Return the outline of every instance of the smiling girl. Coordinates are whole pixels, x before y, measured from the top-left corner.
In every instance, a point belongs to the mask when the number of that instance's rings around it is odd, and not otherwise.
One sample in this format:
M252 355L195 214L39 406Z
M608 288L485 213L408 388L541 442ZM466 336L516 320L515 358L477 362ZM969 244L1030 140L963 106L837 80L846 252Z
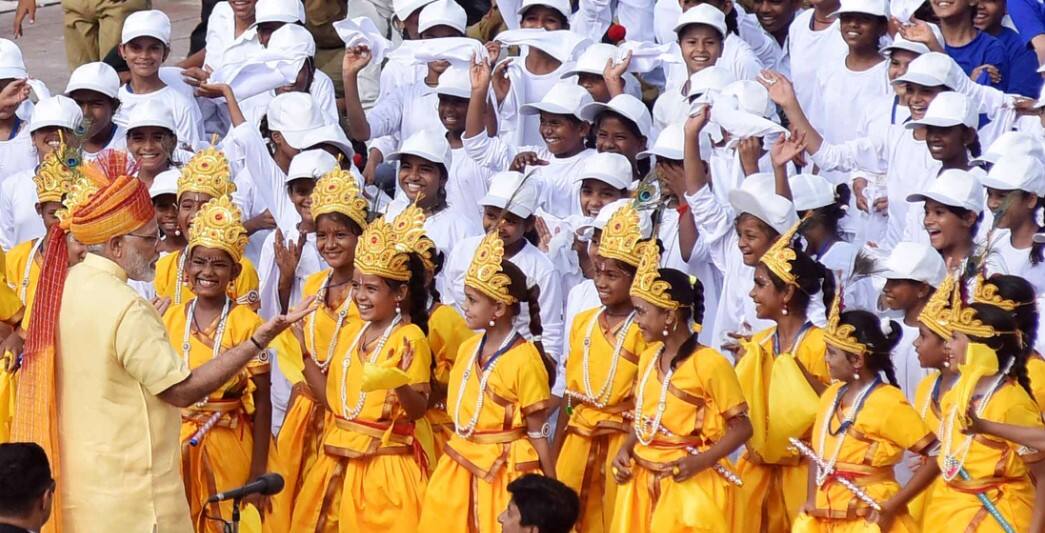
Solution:
M677 270L659 268L657 245L653 240L643 243L637 273L629 291L635 310L635 321L647 346L639 357L632 428L613 461L612 472L619 487L611 532L623 533L648 529L654 531L750 531L737 528L730 514L736 477L727 458L753 434L744 396L729 361L714 349L701 345L697 338L703 312L703 290L700 282Z
M508 483L527 472L539 471L550 477L555 475L554 457L549 440L550 431L545 411L553 405L549 391L551 361L544 354L540 343L527 342L515 328L514 319L521 310L521 303L528 303L531 331L540 334L540 319L535 297L521 270L505 258L504 246L496 231L484 237L471 263L465 281L466 302L464 316L470 328L483 332L462 343L450 374L447 395L447 411L453 419L454 431L431 478L421 519L422 527L437 527L448 530L493 533L501 530L496 517L507 506L510 496L506 488Z
M220 516L229 521L232 511L230 503L212 504L205 503L215 487L235 487L257 477L266 471L271 434L270 371L270 351L262 351L239 374L202 400L182 412L181 440L183 444L182 467L187 495L197 532L221 532L220 523L207 517ZM163 317L174 349L179 350L189 368L196 368L218 357L226 350L253 340L253 335L263 322L248 306L238 305L227 293L242 270L240 263L247 239L238 210L227 196L219 196L200 207L189 232L187 280L193 292L192 299L170 306ZM266 506L265 498L255 495L245 499L261 510Z
M1037 294L1045 294L1045 244L1034 242L1034 235L1042 230L1038 224L1039 216L1045 206L1045 171L1040 160L1030 156L1010 155L999 160L982 180L987 189L987 207L996 217L995 231L990 243L991 254L987 259L987 270L993 272L1020 276L1033 283Z
M674 27L683 62L686 68L684 80L665 90L657 99L653 107L654 130L660 131L683 116L689 108L690 78L693 74L717 63L722 56L727 30L725 15L718 9L708 4L700 4L682 13Z
M942 255L948 270L961 269L965 271L962 277L970 277L978 266L972 258L979 226L983 219L983 188L978 179L970 173L960 170L953 169L945 171L922 193L909 195L907 199L910 203L924 202L923 208L924 216L923 229L928 234L929 244Z
M415 424L426 412L430 384L431 354L427 340L427 295L423 287L424 268L420 253L431 254L431 249L423 244L422 218L391 224L380 219L368 225L359 239L353 260L352 297L363 323L355 330L348 348L321 362L306 357L304 374L312 392L324 391L324 401L334 416L333 425L323 439L323 452L305 475L293 513L291 530L332 533L340 530L416 532L427 475L425 469L426 457L415 432ZM326 364L330 375L322 373Z
M138 166L137 177L150 186L159 174L175 167L175 154L177 150L178 140L171 111L164 101L155 100L143 103L135 107L127 116L127 134L126 138L127 150L133 157Z

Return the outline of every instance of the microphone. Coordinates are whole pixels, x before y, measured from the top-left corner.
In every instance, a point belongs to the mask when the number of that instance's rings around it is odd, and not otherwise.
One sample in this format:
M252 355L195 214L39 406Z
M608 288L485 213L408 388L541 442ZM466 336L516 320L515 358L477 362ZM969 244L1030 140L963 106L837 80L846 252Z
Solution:
M284 487L284 479L279 473L267 473L260 476L254 480L240 487L213 495L208 499L208 503L213 503L226 500L239 499L252 494L271 495L279 493Z

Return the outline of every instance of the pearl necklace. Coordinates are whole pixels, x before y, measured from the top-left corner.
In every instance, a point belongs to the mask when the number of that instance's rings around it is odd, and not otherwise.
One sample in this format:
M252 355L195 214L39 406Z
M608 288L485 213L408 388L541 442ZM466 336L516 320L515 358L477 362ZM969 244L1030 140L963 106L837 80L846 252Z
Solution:
M187 248L181 252L179 256L176 274L174 300L173 304L180 304L181 302L182 289L185 263L188 252Z
M853 424L867 397L881 382L880 378L875 378L859 392L852 405L849 412L843 419L838 431L836 445L831 457L823 467L817 464L816 481L818 487L822 487L828 478L834 473L836 464L849 429ZM847 385L839 389L835 400L826 413L820 433L818 450L822 455L825 451L827 435L830 431L831 422L840 406L842 398L848 387Z
M212 354L212 359L217 358L221 352L221 344L226 327L231 303L230 299L226 296L213 339ZM191 368L190 363L190 355L191 345L190 341L191 333L191 327L195 319L195 312L198 299L193 299L188 310L183 334L182 355L184 361L187 367ZM206 395L203 399L196 403L196 407L201 407L207 403Z
M311 321L309 327L309 340L312 346L310 356L321 372L326 373L329 366L333 358L334 351L337 344L339 332L343 325L349 309L352 298L352 289L350 288L345 300L338 309L335 327L327 347L325 361L320 361L316 354L317 349L316 344L316 317L320 307L326 305L326 297L333 273L332 270L327 277L317 296L320 306L313 310L310 317Z
M347 420L353 420L358 417L363 408L366 399L367 393L360 391L355 405L349 410L347 401L348 393L347 389L348 373L352 360L362 338L372 323L368 322L356 336L342 361L342 370L340 394L342 417ZM366 361L366 364L374 364L381 353L393 330L401 321L400 315L396 316L382 334L377 345L370 356Z
M609 400L612 385L614 381L627 332L634 321L635 311L628 314L623 325L618 332L608 374L597 395L593 393L590 371L590 349L593 332L599 318L605 310L604 306L589 322L583 345L582 375L585 391L583 395L570 391L569 398L578 397L584 402L592 405L599 409L605 408Z
M634 422L635 435L640 443L647 447L655 438L660 430L662 417L666 409L666 397L670 382L675 369L669 369L664 378L662 383L655 416L651 419L642 415L642 408L644 404L645 389L654 369L659 363L660 358L664 351L664 346L662 344L646 369L637 389Z
M959 475L963 468L964 463L970 450L974 435L967 435L957 449L952 449L954 428L960 405L955 405L950 410L945 418L941 423L944 440L942 446L944 454L944 462L941 474L945 481L949 482ZM1003 383L1014 361L1010 360L1006 367L995 379L975 410L977 418L982 416L990 400Z
M30 281L31 268L35 261L35 257L39 250L43 241L43 237L35 241L28 257L21 282L19 296L21 301L26 305L27 291Z
M479 383L475 408L467 424L461 425L461 410L465 389L479 358L481 349L486 336L484 332L484 337L477 345L464 371L459 388L454 413L454 430L457 435L465 439L471 438L476 428L482 411L486 388L500 357L495 357L488 367L483 370ZM517 336L517 332L513 329L504 339L495 354L503 352Z

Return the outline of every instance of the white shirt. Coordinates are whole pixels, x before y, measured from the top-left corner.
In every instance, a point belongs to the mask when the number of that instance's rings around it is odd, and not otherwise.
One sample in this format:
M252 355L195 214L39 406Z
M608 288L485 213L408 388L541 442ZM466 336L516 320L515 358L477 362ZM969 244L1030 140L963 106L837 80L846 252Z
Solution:
M108 143L102 148L95 152L87 152L86 149L83 153L83 159L86 161L93 161L97 159L99 155L106 150L127 150L126 139L127 133L126 129L113 123L115 129Z
M543 329L542 342L548 355L558 362L561 353L557 353L562 346L563 330L562 314L563 310L562 294L558 276L549 260L538 248L527 242L521 250L509 260L526 275L530 287L536 285L540 287L539 300L541 324ZM458 311L463 313L465 275L477 248L483 237L477 236L462 241L454 248L447 261L444 269L451 286L447 294L441 294L444 304L455 305ZM528 339L532 336L529 331L529 311L524 303L520 312L515 321L516 328Z
M309 92L323 111L328 123L336 124L340 122L340 118L336 102L336 98L335 87L330 77L325 73L317 68L314 73L314 77L309 89Z
M29 132L29 121L22 121L18 131L13 139L0 141L0 183L23 171L34 171L38 163L38 156Z
M286 175L276 164L269 153L265 142L257 129L247 122L231 129L225 143L234 143L236 152L243 154L245 166L254 182L263 202L274 218L278 227L286 234L295 229L301 218L286 191Z
M21 171L0 183L0 247L7 251L19 243L44 236L45 229L42 219L36 210L37 196L36 188L33 178L35 174L35 169Z
M547 74L539 75L529 72L526 67L525 56L511 59L512 63L508 66L507 71L511 86L508 93L498 109L498 121L499 133L516 145L546 146L539 130L540 122L539 114L521 115L520 110L522 105L540 102L552 87L561 80L562 75L574 66L572 62L563 62L558 68Z
M703 285L704 301L704 309L701 332L699 336L700 342L706 345L713 345L716 341L714 333L719 304L719 296L723 288L722 274L712 261L710 248L704 239L703 232L698 228L698 235L688 261L683 259L679 238L680 217L677 211L669 208L662 212L662 218L658 236L664 247L661 257L661 267L675 269L699 279ZM688 212L686 216L694 216Z
M121 104L113 120L122 126L126 126L128 116L131 110L141 102L154 99L162 100L169 107L173 114L179 145L190 150L194 149L201 141L203 137L203 117L196 102L169 86L148 94L140 95L130 92L129 85L124 85L119 89L118 98Z
M900 387L910 403L914 403L916 390L919 383L928 373L920 364L917 353L914 346L914 342L919 335L919 328L906 325L901 318L895 321L900 325L902 332L901 339L892 353L892 358L896 377Z
M483 211L479 203L488 191L493 170L480 166L469 156L467 151L463 146L452 150L448 181L446 185L447 201L448 205L470 219L481 227Z
M990 248L990 254L987 260L987 267L989 274L997 273L1014 275L1022 277L1034 285L1036 294L1040 295L1045 294L1045 262L1040 262L1032 265L1031 258L1031 248L1015 248L1011 241L1011 231L1007 229L996 229L992 238ZM1039 338L1044 334L1039 331Z
M837 19L827 28L816 31L812 30L814 10L808 9L796 15L789 28L787 41L791 76L797 98L802 108L806 110L810 110L820 96L816 91L816 75L819 70L829 68L828 65L838 65L848 53L848 47L841 36L840 25Z
M438 116L438 94L422 80L413 84L392 89L377 100L376 105L366 112L372 140L387 136L395 136L399 139L406 139L420 130L431 130L437 132L445 132L445 128ZM391 154L385 153L386 157Z
M725 68L731 72L737 80L755 80L764 67L750 47L742 38L730 32L725 38L721 57L716 61L715 65ZM671 87L681 85L689 79L689 72L684 62L665 64L667 79L666 86ZM677 44L672 49L681 56L681 50Z
M570 289L568 293L564 321L564 331L562 347L562 356L558 359L555 380L552 387L552 394L558 397L562 397L564 393L566 368L568 358L571 352L570 338L576 315L591 308L602 306L594 281L587 279Z
M581 180L575 179L583 174L587 159L597 152L592 149L585 149L578 154L568 157L551 157L546 160L548 164L543 166L527 167L524 171L532 174L530 180L537 184L539 188L539 205L549 214L562 219L572 215L581 215L580 196Z
M765 68L780 71L784 53L781 46L777 43L775 38L765 31L755 14L746 12L744 8L738 3L734 3L733 8L737 14L738 29L740 36L749 46L758 60Z
M226 64L241 62L263 48L258 39L256 29L248 29L239 35L235 37L235 16L231 7L227 2L219 2L214 7L208 20L207 28L205 65L215 70Z

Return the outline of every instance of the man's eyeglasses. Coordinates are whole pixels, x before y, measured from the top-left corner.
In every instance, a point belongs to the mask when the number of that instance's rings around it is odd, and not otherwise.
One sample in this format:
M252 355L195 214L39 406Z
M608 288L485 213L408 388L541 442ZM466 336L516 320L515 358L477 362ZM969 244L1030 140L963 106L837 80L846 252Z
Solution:
M140 235L132 233L125 234L128 236L135 237L144 240L148 244L155 245L161 238L159 231L155 233L150 235Z

